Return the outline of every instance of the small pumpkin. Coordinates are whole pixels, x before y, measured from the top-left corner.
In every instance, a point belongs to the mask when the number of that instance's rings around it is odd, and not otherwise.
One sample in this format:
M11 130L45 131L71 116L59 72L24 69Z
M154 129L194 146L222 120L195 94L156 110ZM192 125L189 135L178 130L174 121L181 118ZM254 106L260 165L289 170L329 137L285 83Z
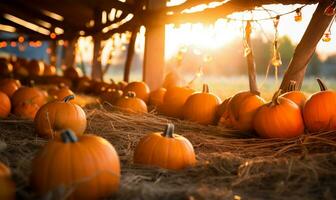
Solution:
M182 83L182 78L180 74L176 71L172 71L167 74L166 75L164 79L163 84L162 86L167 89L171 87L180 86Z
M148 86L145 82L131 82L123 89L124 94L126 94L131 91L134 92L135 92L136 96L141 99L145 102L147 103L148 102L150 90Z
M174 124L168 124L163 132L157 132L148 134L140 140L135 149L133 159L136 164L148 165L155 166L163 168L176 170L181 169L195 165L196 161L194 150L192 145L189 140L182 136L174 133Z
M290 81L290 83L286 92L287 93L282 94L281 97L287 98L295 103L302 109L307 99L307 98L306 94L300 91L296 90L296 82L294 81Z
M66 129L70 129L74 131L78 135L82 135L85 130L87 125L86 114L80 106L71 103L70 100L74 99L74 94L64 98L62 101L58 100L53 101L46 104L39 109L34 120L34 124L36 133L41 137L53 138L57 132Z
M255 114L257 110L260 106L264 105L265 101L264 99L259 96L259 95L249 91L244 91L238 93L231 98L229 105L229 116L230 116L233 128L242 131L252 131L253 129L253 119Z
M53 65L45 65L44 72L44 74L42 75L47 76L51 76L56 75L56 67Z
M134 92L129 91L126 96L122 97L117 100L116 105L117 106L126 111L131 112L142 113L146 113L148 112L146 103L141 99L136 97L136 93Z
M108 89L108 90L103 93L102 92L101 98L103 102L105 101L111 103L112 105L116 104L117 100L118 101L121 97L122 99L123 93L121 90L112 89Z
M35 117L40 107L38 105L28 101L25 101L19 104L20 105L15 106L13 110L13 114L20 118L25 119L29 119L34 120Z
M47 97L44 91L41 90L35 87L22 87L17 90L14 93L11 98L12 102L12 107L16 108L15 107L26 101L28 101L39 106L40 106L44 105L47 101ZM33 81L32 83L31 81L31 85L34 85Z
M72 80L76 80L83 76L82 70L80 68L76 67L69 67L67 68L63 71L63 73L64 77L69 79Z
M0 199L3 200L15 200L15 183L12 181L11 176L11 171L6 165L1 162L0 163Z
M209 93L209 88L207 84L203 84L203 90L201 94L197 92L193 94L188 98L183 107L183 118L187 120L199 123L205 125L213 124L215 123L217 107L219 106L220 102L221 101L219 97L211 93Z
M290 138L298 136L304 133L304 125L301 113L300 107L292 101L286 98L278 96L281 94L281 90L278 90L274 95L271 102L260 107L257 111L254 117L254 127L256 131L261 137L268 138Z
M59 100L63 100L66 97L70 95L74 95L74 92L67 86L63 83L60 83L59 85L59 89L55 91L52 95L53 95L52 97Z
M118 81L117 87L118 89L122 90L126 89L125 88L128 84L128 83L124 81L120 81L119 83Z
M101 137L90 134L86 134L78 137L70 130L66 130L61 133L59 137L49 141L39 153L32 163L32 172L30 180L31 184L37 193L42 196L60 187L65 187L66 191L70 193L69 199L99 199L108 197L113 193L117 191L119 187L120 177L120 163L118 155L114 148L108 141Z
M0 93L0 118L5 118L9 115L11 108L11 102L9 98L5 93L1 92Z
M181 118L182 118L182 109L184 104L187 100L194 92L194 90L188 87L181 87L175 86L177 87L170 87L166 92L164 96L163 104L158 108L159 112L170 117Z
M45 66L43 62L42 61L38 61L34 59L32 60L28 63L27 68L28 71L30 76L39 76L43 75Z
M321 91L315 93L309 97L304 106L303 111L303 116L306 127L310 132L331 131L336 130L336 91L328 90L326 86L321 79L317 79Z
M157 107L163 104L164 96L167 90L164 88L160 88L156 90L151 92L149 96L149 105L151 105L155 107Z
M4 92L5 93L10 97L14 94L13 93L21 87L21 84L19 80L11 79L4 79L0 80L0 91Z

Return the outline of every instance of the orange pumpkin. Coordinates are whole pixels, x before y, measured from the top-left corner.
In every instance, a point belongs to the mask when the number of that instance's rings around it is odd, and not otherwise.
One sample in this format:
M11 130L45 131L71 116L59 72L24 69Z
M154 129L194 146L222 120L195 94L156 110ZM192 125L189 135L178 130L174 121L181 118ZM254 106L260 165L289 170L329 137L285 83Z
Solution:
M279 97L281 90L278 90L274 95L271 102L260 107L256 113L254 117L254 127L256 131L261 137L270 138L290 138L298 136L304 133L304 125L301 113L300 107L290 100L283 97Z
M128 84L128 83L124 81L120 81L119 83L118 81L117 87L118 89L122 90L126 89L125 88Z
M15 200L15 183L12 181L11 176L11 172L9 168L4 164L1 161L0 164L0 199L3 200Z
M81 199L86 200L106 198L118 190L120 179L120 163L118 155L114 148L108 141L101 137L90 134L86 134L78 137L70 130L66 130L61 133L59 137L54 140L50 140L39 153L32 163L32 172L30 181L32 186L39 195L43 196L55 189L63 187L70 193L69 199Z
M133 92L129 91L126 96L122 97L117 100L116 105L117 106L126 111L131 112L142 113L146 113L148 112L146 103L141 99L136 97L136 96L135 92Z
M4 79L0 80L0 91L4 92L5 93L10 97L14 94L13 93L21 87L21 84L19 80L11 79Z
M45 104L47 100L46 95L43 91L35 87L22 87L15 91L11 98L12 102L12 105L14 108L24 102L27 101L31 102L32 104L36 104L39 106L41 106Z
M159 112L170 117L181 118L182 116L182 109L184 104L194 91L193 89L186 87L170 87L166 92L164 96L163 104L158 108Z
M219 97L211 93L209 93L209 89L207 84L203 84L203 89L202 93L195 93L190 96L185 103L182 110L183 110L183 118L187 120L199 123L204 125L213 124L215 123L216 115L217 108L221 101Z
M13 112L13 114L20 118L25 119L29 119L33 120L35 118L36 114L38 111L40 107L40 106L29 101L25 101L20 104L14 107Z
M310 132L329 131L336 130L336 91L328 90L324 83L319 79L317 79L321 91L317 92L310 96L306 102L303 109L303 116L306 127Z
M147 103L148 102L150 90L148 86L145 82L131 82L123 89L124 94L126 94L130 91L135 92L137 97L141 99L145 102Z
M44 76L51 76L56 75L56 67L53 65L45 65L44 72Z
M164 96L167 90L164 88L160 88L156 90L151 92L149 98L149 105L151 105L157 107L163 104Z
M134 152L134 163L138 164L155 166L163 168L176 170L181 169L192 166L196 163L195 153L192 145L189 140L182 136L174 133L174 124L167 124L166 129L162 132L157 132L149 134L142 138L137 145Z
M182 83L182 79L180 75L175 71L173 71L166 74L166 75L162 86L167 89L171 87L180 86Z
M5 118L9 115L11 108L11 103L9 98L5 93L1 92L0 93L0 118Z
M291 80L288 88L286 92L280 96L288 99L291 100L298 105L301 109L302 110L305 103L307 99L307 97L305 93L296 90L296 82Z
M78 135L82 135L85 130L87 125L86 114L80 106L71 103L70 100L74 99L74 95L70 95L62 100L63 101L57 100L53 101L46 104L39 109L34 120L35 130L37 134L41 137L45 137L50 138L54 137L56 132L66 129L70 129L74 131Z
M240 92L233 96L229 104L229 113L231 120L233 128L234 128L241 131L252 131L253 129L253 119L255 114L257 110L260 106L264 105L265 101L265 100L258 95L253 93L249 91L243 91L245 92Z
M67 68L63 71L63 74L66 79L67 78L71 80L75 80L83 76L82 70L80 68L76 67L69 67Z
M33 59L34 60L32 60L28 63L27 68L28 71L30 76L39 76L43 75L45 66L44 67L44 63L42 61L38 61Z
M54 92L52 97L59 100L63 100L66 97L70 95L74 95L73 91L70 89L69 88L69 87L62 83L59 85L59 89Z
M116 104L117 101L123 96L123 92L120 90L112 89L108 89L108 90L103 93L102 92L101 98L103 102L105 101L111 103L112 105Z

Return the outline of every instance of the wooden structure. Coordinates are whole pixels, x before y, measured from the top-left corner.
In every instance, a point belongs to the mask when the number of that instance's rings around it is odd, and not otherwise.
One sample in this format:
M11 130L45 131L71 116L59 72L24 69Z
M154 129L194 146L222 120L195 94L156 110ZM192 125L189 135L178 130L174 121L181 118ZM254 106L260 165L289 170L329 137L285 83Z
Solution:
M102 71L99 56L101 49L101 41L109 38L115 33L128 31L132 32L132 36L127 55L125 67L124 79L128 82L131 63L134 52L134 45L136 34L142 24L146 27L146 36L144 62L143 78L149 85L153 89L158 88L161 84L163 78L164 68L164 45L165 33L164 25L170 23L178 24L188 22L212 22L235 12L251 10L259 6L270 4L319 4L309 25L301 41L296 48L295 53L286 73L283 81L281 87L286 88L290 80L295 80L300 88L307 65L312 55L319 40L331 21L333 17L324 15L324 9L334 1L330 0L236 0L224 1L216 7L208 8L199 12L187 13L182 11L201 4L209 4L214 0L188 0L179 5L168 7L165 6L166 1L162 0L65 0L61 1L53 0L2 0L0 3L0 24L8 25L16 28L17 33L26 35L28 40L56 40L61 39L69 41L66 56L66 63L68 67L72 66L74 62L73 52L76 39L80 36L93 36L94 40L94 57L93 62L92 77L96 79L102 79ZM248 62L251 70L254 72L253 55L248 57ZM22 21L28 22L29 26L23 25ZM106 20L108 12L112 16ZM255 77L251 73L249 77ZM17 38L12 39L16 42Z

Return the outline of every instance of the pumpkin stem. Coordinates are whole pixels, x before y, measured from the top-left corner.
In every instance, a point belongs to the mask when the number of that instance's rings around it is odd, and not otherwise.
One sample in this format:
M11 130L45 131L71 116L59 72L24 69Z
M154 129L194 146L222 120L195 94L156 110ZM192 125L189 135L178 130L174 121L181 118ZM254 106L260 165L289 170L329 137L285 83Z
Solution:
M203 93L209 93L209 89L208 84L203 84Z
M326 85L324 84L320 78L318 78L316 79L319 85L321 91L326 91L328 89Z
M279 97L282 91L280 88L277 92L276 91L272 98L271 106L278 105L280 104L278 97Z
M64 143L74 143L78 141L78 139L74 132L72 130L68 129L64 131L61 134L61 138Z
M166 126L164 131L162 135L164 137L173 138L174 128L174 124L170 123L169 122Z
M76 97L73 95L68 95L70 96L66 96L63 100L63 102L69 102L69 101L74 99Z
M131 98L135 98L136 97L136 93L132 91L130 91L127 93L127 97Z
M288 88L286 92L295 91L296 89L296 81L292 80L291 80L288 86Z
M115 85L116 84L114 80L111 78L110 80L111 84Z

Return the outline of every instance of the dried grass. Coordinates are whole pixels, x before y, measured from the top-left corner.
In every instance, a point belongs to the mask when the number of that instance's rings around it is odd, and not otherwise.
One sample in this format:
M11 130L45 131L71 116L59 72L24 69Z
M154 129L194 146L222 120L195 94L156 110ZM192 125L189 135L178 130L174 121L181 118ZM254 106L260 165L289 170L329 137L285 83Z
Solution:
M114 146L119 154L122 165L122 179L120 191L112 199L238 199L334 199L336 187L336 132L330 132L306 134L298 138L284 140L280 139L260 139L249 133L241 133L215 126L204 126L184 121L168 118L151 113L145 115L127 114L107 104L96 106L92 106L86 110L89 121L87 132L97 134L109 140ZM177 133L187 137L193 144L197 155L198 163L194 168L187 169L180 171L171 171L150 167L134 165L132 159L133 150L139 139L147 133L162 130L165 124L170 121L175 124ZM17 187L17 195L19 199L36 199L28 183L31 161L35 154L47 141L35 136L32 121L18 120L12 117L6 120L0 120L0 159L12 168ZM49 194L47 199L59 199L65 192L60 190Z

